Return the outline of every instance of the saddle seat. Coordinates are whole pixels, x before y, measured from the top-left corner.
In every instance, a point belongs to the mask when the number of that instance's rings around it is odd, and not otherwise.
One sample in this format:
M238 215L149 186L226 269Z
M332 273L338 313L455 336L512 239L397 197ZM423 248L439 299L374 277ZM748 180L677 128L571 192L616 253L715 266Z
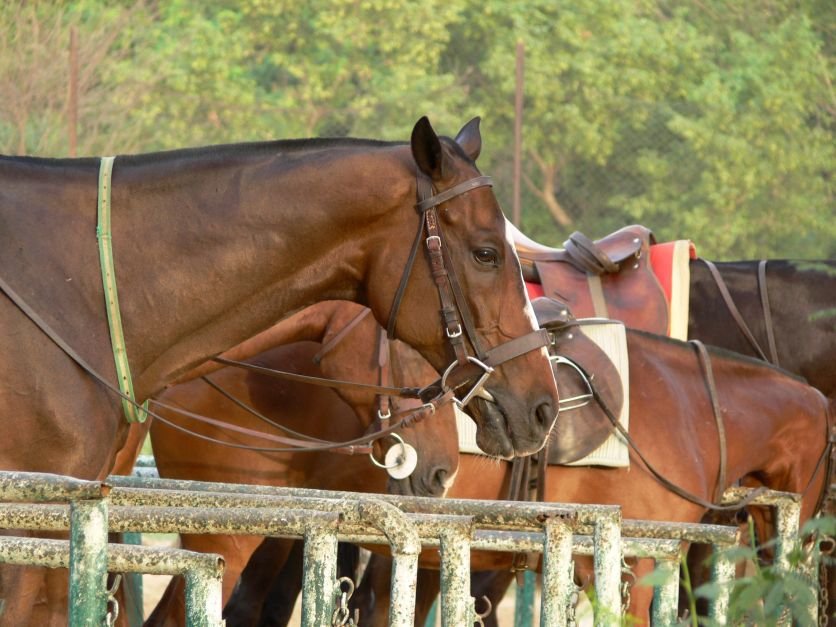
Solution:
M651 230L641 225L627 226L595 242L580 232L573 233L565 243L565 249L551 248L530 239L509 223L508 227L520 258L524 280L542 285L544 297L554 298L567 304L572 312L579 318L598 317L622 320L629 326L651 332L666 335L669 331L669 310L665 293L650 264L650 246L657 242Z
M571 264L581 271L597 275L618 273L629 261L640 259L657 240L651 230L641 225L630 225L594 241L579 231L574 232L564 244L564 249L553 248L532 240L513 225L508 223L514 244L523 267L523 272L526 280L537 281L535 262L540 261L566 262Z

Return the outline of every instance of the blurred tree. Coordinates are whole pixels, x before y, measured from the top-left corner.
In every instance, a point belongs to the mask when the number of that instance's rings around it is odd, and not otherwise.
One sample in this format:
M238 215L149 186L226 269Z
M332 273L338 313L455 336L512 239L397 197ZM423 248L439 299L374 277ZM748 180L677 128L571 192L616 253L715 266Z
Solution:
M643 221L662 238L691 237L706 256L836 256L836 222L833 218L834 124L833 49L834 4L823 0L739 4L730 0L516 0L434 0L418 3L402 0L245 0L156 0L148 3L91 1L26 3L19 0L0 7L0 151L60 156L67 154L66 94L69 28L77 28L80 42L79 154L160 150L188 145L305 136L361 136L403 140L419 115L428 114L439 132L454 133L471 115L482 115L486 148L479 164L497 179L496 192L506 206L511 196L515 45L521 39L526 47L524 150L523 229L539 240L558 245L575 228L597 237L628 223Z
M129 56L128 47L122 44L122 34L127 25L141 13L141 5L126 8L115 5L106 8L102 3L80 2L73 5L62 3L12 1L0 4L0 140L0 153L66 156L68 149L67 95L68 91L70 28L75 27L78 33L79 76L77 85L79 96L78 129L79 154L92 154L120 147L139 148L141 140L135 129L124 124L124 111L111 97L114 84L106 80L115 64Z
M519 37L526 43L526 79L524 137L529 205L523 217L523 229L544 242L558 243L577 227L596 237L630 222L643 221L663 238L692 237L708 256L832 255L836 223L833 219L833 92L830 82L832 58L822 53L822 36L812 25L813 3L801 7L769 2L747 5L719 0L708 2L610 2L582 0L568 4L530 0L513 3L469 3L465 20L472 40L491 41L473 85L494 116L503 145L511 146L514 41ZM481 37L494 26L496 37ZM499 169L507 177L509 165Z

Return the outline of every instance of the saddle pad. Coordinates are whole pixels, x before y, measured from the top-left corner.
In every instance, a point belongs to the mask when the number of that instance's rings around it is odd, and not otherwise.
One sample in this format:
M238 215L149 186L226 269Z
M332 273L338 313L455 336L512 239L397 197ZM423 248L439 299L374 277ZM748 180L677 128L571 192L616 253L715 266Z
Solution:
M629 426L629 368L625 326L616 320L610 323L581 326L580 329L606 353L617 369L621 378L624 399L621 412L618 417L620 423L626 431ZM623 438L617 433L612 433L603 444L587 456L578 460L564 465L571 466L588 466L629 467L629 453L627 445Z
M673 338L686 341L687 334L689 310L690 278L689 261L696 258L696 252L694 244L689 240L678 240L650 246L650 256L651 266L664 291L669 307L669 324L668 335Z
M629 425L629 369L626 344L626 332L623 324L615 320L608 324L587 325L579 328L603 350L607 353L620 374L624 392L624 400L619 420L626 430ZM612 434L602 445L588 456L566 465L576 466L595 465L613 467L629 467L629 456L626 444L618 434ZM476 444L476 426L473 420L455 406L460 453L485 454Z

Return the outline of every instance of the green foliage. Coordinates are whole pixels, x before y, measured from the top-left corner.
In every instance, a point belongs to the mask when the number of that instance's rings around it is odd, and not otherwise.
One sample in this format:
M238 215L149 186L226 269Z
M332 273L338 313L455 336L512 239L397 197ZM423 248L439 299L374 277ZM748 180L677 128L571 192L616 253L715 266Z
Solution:
M714 554L711 559L737 564L747 563L755 569L753 573L732 580L726 589L723 584L711 582L692 590L686 562L682 559L684 588L690 608L690 616L685 623L693 626L714 627L719 624L706 617L696 615L696 597L714 601L724 592L729 592L729 611L724 624L774 626L791 617L794 625L814 627L815 623L809 620L808 608L818 607L818 581L811 578L810 573L817 573L820 566L833 564L833 558L821 552L820 540L827 544L836 532L836 517L825 516L807 521L800 533L800 538L818 538L819 541L803 543L799 540L796 546L789 554L789 567L780 569L777 565L761 565L761 557L764 551L773 552L777 543L773 540L757 546L752 518L749 527L749 545L732 547ZM666 573L655 571L640 580L639 585L660 585Z
M496 178L499 198L508 207L513 186L515 51L520 42L525 51L522 175L523 231L545 243L559 245L573 229L597 237L631 222L647 224L661 239L692 238L706 257L828 257L836 254L833 193L835 92L833 84L835 9L824 1L740 3L724 0L517 0L430 0L418 3L401 0L245 0L106 2L102 0L33 3L17 0L0 5L0 152L60 156L68 153L67 64L70 29L79 34L78 154L148 151L211 143L306 136L363 136L404 140L418 116L428 113L437 129L452 134L472 115L484 116L485 152L479 163Z

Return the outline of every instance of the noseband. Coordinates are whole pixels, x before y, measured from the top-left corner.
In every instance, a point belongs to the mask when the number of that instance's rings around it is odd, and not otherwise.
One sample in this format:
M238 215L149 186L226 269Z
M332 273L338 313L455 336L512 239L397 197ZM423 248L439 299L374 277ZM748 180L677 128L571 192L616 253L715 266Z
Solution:
M540 329L485 350L479 340L472 314L453 268L441 232L437 207L443 203L476 188L493 185L489 176L477 176L436 194L430 177L419 172L416 183L418 201L415 206L421 220L388 317L387 336L394 340L397 315L423 237L431 272L439 295L444 331L456 358L445 371L441 379L423 389L421 396L424 400L434 395L458 389L474 379L477 380L463 397L453 399L462 407L466 406L477 392L481 390L494 369L505 362L549 344L548 332ZM465 339L467 339L476 355L469 355Z

